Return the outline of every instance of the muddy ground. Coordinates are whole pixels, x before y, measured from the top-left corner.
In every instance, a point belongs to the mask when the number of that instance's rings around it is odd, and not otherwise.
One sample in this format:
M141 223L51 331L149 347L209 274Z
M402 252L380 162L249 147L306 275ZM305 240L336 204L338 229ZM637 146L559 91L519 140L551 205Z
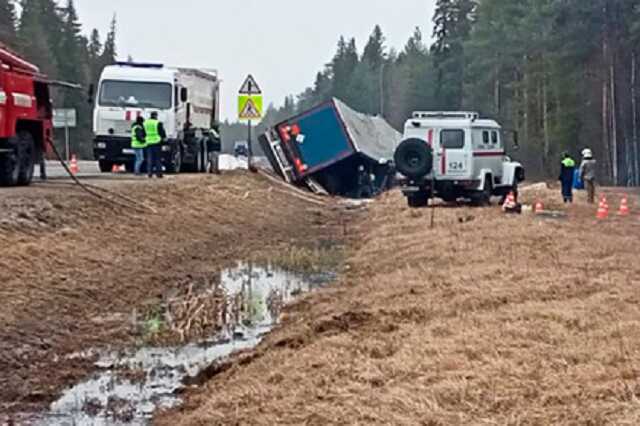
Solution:
M39 412L59 395L62 389L86 377L93 367L92 358L69 356L88 349L131 347L140 344L142 337L131 319L134 314L158 304L163 296L192 281L211 276L225 267L256 258L267 259L280 252L328 241L339 244L347 228L342 222L344 213L332 202L294 195L286 188L261 176L235 172L221 176L183 176L151 181L128 178L90 180L91 184L125 195L118 197L93 189L110 201L99 200L76 187L60 182L38 184L28 188L0 189L0 381L0 425L12 412Z
M581 194L576 205L566 208L558 202L558 193L541 187L522 191L525 202L544 201L548 209L563 210L567 217L504 216L498 208L442 207L435 209L435 229L429 229L431 210L408 210L399 193L391 193L372 205L349 250L347 271L336 285L290 306L280 327L257 348L210 372L211 376L204 386L189 391L185 407L156 416L159 425L264 424L414 424L437 425L468 424L640 424L640 367L640 204L637 191L631 198L632 217L596 222L594 206L587 206ZM608 193L611 209L616 211L621 193L615 191Z

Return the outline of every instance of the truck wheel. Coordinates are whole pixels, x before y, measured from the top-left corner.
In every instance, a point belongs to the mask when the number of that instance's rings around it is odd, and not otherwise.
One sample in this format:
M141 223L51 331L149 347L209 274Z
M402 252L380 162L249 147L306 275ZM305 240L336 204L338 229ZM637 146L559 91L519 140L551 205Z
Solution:
M203 148L201 144L198 148L198 154L196 163L195 167L195 171L196 173L200 173L204 171L205 163L206 159L203 155Z
M30 184L33 177L34 171L36 149L33 137L29 132L20 132L18 135L19 142L17 151L19 167L19 172L17 184L25 186Z
M105 160L99 160L98 163L100 172L103 173L109 173L111 172L113 167L113 163Z
M207 173L208 161L209 157L207 149L207 144L203 142L202 146L202 150L201 161L199 168L199 172L203 173Z
M17 150L18 141L17 137L11 137L8 142L8 148L13 149L13 152L0 154L0 186L13 186L17 185L20 172L20 169Z
M433 166L433 154L432 149L424 140L416 138L411 138L402 142L398 147L394 155L395 164L398 171L405 176L414 179L419 179L431 173Z
M172 154L171 162L168 164L167 168L167 172L170 173L175 174L180 173L180 172L182 168L182 157L181 152L179 147L175 147L174 151Z
M419 192L417 193L411 194L407 196L408 204L409 208L420 208L428 206L429 198L428 194L423 192Z

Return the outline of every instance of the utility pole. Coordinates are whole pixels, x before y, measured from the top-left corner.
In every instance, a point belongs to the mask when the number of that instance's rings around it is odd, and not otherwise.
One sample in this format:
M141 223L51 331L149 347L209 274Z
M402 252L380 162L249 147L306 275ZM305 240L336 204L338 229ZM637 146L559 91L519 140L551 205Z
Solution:
M380 104L379 109L379 114L383 119L384 117L384 74L385 64L384 59L381 63L380 69L379 84L380 82L379 95L379 100Z

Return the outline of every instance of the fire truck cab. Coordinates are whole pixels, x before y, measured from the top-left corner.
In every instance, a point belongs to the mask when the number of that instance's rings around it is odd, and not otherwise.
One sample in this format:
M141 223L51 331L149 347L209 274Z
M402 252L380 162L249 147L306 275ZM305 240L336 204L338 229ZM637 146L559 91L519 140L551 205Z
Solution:
M32 180L35 165L42 162L46 148L52 139L52 108L49 90L49 82L36 66L26 61L5 46L0 43L0 186L29 185Z

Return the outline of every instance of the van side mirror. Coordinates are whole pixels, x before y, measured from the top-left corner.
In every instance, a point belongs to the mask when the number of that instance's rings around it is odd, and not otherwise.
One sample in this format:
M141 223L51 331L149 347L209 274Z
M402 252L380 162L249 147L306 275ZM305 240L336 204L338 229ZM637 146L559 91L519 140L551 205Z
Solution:
M87 97L88 103L91 104L92 104L94 100L95 88L94 84L90 84L88 88Z
M188 101L188 89L184 87L180 89L180 99L182 103L184 103Z

